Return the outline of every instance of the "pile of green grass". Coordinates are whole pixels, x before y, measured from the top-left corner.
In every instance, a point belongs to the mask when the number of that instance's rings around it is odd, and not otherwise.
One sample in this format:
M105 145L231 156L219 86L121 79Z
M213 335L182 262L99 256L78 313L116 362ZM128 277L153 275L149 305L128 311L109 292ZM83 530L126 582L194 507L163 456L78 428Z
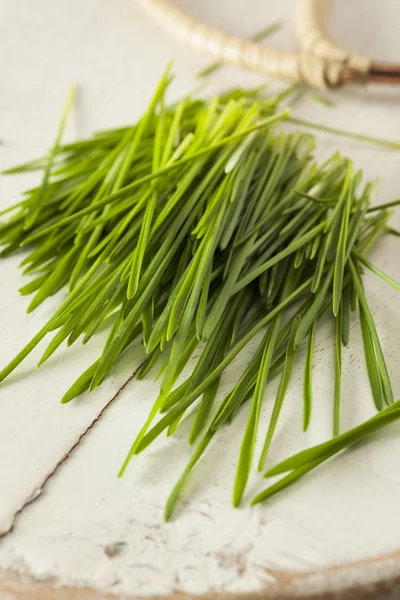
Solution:
M370 270L399 291L400 286L371 263L367 254L379 237L396 232L387 225L395 202L371 208L374 184L364 183L349 159L336 153L321 165L314 159L315 138L302 131L288 133L280 126L286 122L306 125L279 107L290 91L271 98L258 89L247 91L238 88L208 102L190 96L169 105L165 95L172 78L169 68L159 82L146 112L135 125L103 132L69 145L60 142L74 91L69 96L55 144L47 156L8 171L42 170L41 185L26 192L0 227L3 258L23 248L27 251L21 265L31 280L20 290L23 295L33 294L29 312L63 288L68 292L51 319L0 374L4 380L47 334L53 336L38 364L45 362L66 339L68 346L80 339L84 345L104 325L109 333L101 355L64 394L63 404L100 385L121 354L142 343L148 355L137 376L144 377L155 364L161 372L160 393L121 470L121 475L132 457L146 449L161 433L173 434L188 411L193 421L188 441L195 446L193 456L167 502L165 517L169 518L188 474L219 430L233 419L245 403L248 415L238 459L233 498L234 505L239 505L252 467L265 390L276 375L280 382L262 451L258 459L258 471L263 472L299 346L306 345L303 396L304 403L303 430L309 426L312 410L312 372L315 336L321 316L327 315L335 324L335 389L332 401L333 440L299 454L268 471L266 476L289 472L287 476L253 500L258 503L346 447L400 417L400 401L394 403L389 374L363 284L363 270ZM342 347L349 343L350 312L358 311L371 390L378 414L359 427L340 435L340 419ZM264 332L260 343L230 392L219 402L218 391L223 371L259 332ZM199 345L201 352L191 375L176 386L182 371Z

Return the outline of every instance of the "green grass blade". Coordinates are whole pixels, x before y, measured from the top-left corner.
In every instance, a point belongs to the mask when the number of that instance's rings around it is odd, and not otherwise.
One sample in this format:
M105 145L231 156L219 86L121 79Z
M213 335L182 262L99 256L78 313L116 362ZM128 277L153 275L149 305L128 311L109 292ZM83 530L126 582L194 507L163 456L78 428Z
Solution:
M258 465L258 471L262 471L264 467L275 430L281 409L287 390L292 372L296 354L296 350L294 347L294 338L297 327L299 323L299 318L296 317L293 324L288 343L283 370L269 425L265 441L263 446Z
M365 320L369 330L372 344L373 344L374 352L379 370L384 395L387 404L393 403L393 393L386 363L374 321L367 302L360 275L351 258L349 263L352 279L358 298L361 307L364 314Z
M368 208L367 212L369 213L396 207L400 205L400 199L397 199L397 200L379 205L373 206L369 208Z
M304 372L303 387L303 431L307 431L309 426L311 416L313 395L312 375L314 351L315 347L315 340L317 325L317 321L314 321L309 332L307 349Z
M41 185L34 203L33 210L28 215L25 222L25 228L30 229L36 221L38 217L44 201L54 160L59 148L61 140L66 124L68 115L76 95L76 88L74 85L69 92L67 98L54 144L48 156L43 176Z
M281 319L278 315L271 325L264 340L264 348L252 404L242 440L236 472L233 495L233 506L237 507L240 503L247 483L254 454L256 438L257 434L262 403L264 397L266 384L278 333L280 327Z
M361 441L368 437L377 431L400 418L400 400L386 408L360 425L353 428L342 434L328 441L298 453L275 466L268 471L265 476L270 477L300 468L320 459L328 458L339 452L345 448Z
M346 258L346 251L348 236L349 221L353 198L352 187L352 169L350 164L348 170L343 188L343 195L345 195L344 206L337 249L335 263L333 285L333 312L336 317L338 315L342 294L343 281Z
M395 291L400 292L400 283L393 279L370 262L366 257L355 250L353 250L353 255L359 262L365 266L372 272L378 276L387 283L392 286Z
M169 496L164 511L164 520L169 521L175 508L178 499L186 482L188 476L195 465L199 460L213 437L213 432L207 432L196 448L194 453L188 464Z
M301 477L313 469L326 460L324 456L323 458L316 460L294 470L289 474L277 482L277 483L270 486L267 489L260 493L252 500L251 505L255 505L264 501L274 494L284 489L296 481Z
M335 374L334 395L333 428L333 436L339 435L340 429L340 413L341 391L341 382L342 360L342 310L340 309L335 319Z

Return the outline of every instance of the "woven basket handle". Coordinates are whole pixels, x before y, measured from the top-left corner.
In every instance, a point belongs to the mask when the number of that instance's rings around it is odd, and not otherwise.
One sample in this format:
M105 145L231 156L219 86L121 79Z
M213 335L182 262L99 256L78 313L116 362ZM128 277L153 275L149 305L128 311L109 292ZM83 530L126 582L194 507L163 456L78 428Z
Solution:
M345 83L364 83L370 81L400 83L400 67L383 63L375 63L369 58L346 50L335 43L328 35L326 23L329 5L329 0L300 0L299 5L297 30L300 52L294 53L273 50L255 42L243 39L223 32L193 18L167 0L136 0L137 4L164 28L201 51L209 52L216 60L294 82L302 82L319 89L333 88Z

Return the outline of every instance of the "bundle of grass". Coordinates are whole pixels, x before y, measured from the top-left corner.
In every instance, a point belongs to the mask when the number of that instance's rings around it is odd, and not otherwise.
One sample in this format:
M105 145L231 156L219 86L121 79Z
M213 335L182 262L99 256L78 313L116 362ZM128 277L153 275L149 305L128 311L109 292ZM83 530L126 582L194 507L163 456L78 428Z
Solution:
M332 441L302 453L269 471L267 475L291 471L289 475L254 500L261 501L344 448L400 416L400 402L395 403L384 356L363 285L363 269L371 270L399 291L400 286L371 263L366 255L378 238L392 231L388 225L392 204L370 207L374 184L362 182L362 173L355 171L350 160L336 153L321 165L313 157L315 138L304 132L287 133L277 126L287 121L304 125L279 106L286 93L269 98L260 90L233 90L209 101L189 97L168 106L165 95L172 78L167 68L142 119L132 126L101 132L86 140L61 145L61 136L73 94L69 98L55 144L48 156L8 171L44 170L40 186L25 193L23 200L9 210L11 216L0 227L3 258L24 246L29 252L22 262L25 273L34 277L20 292L34 295L27 311L32 311L47 298L66 286L69 292L52 317L24 349L0 372L0 380L5 379L47 334L54 334L38 364L44 363L66 339L69 346L80 338L85 345L103 324L109 330L102 354L63 395L63 404L100 385L121 354L142 342L148 355L137 376L144 377L155 363L161 368L161 391L121 470L121 475L132 457L149 446L165 429L170 436L191 408L193 421L189 441L196 445L193 456L167 502L165 516L169 519L185 480L219 428L231 421L243 405L248 402L248 418L241 445L233 493L234 506L239 505L252 467L264 393L272 377L279 374L280 383L257 469L263 471L299 346L307 344L304 374L304 430L309 426L312 404L312 368L315 336L320 318L328 314L335 324L336 359ZM349 343L350 311L359 312L371 391L379 415L354 430L340 435L341 349ZM220 376L237 355L260 331L265 335L232 390L218 403ZM201 352L191 376L174 388L184 368L200 343Z

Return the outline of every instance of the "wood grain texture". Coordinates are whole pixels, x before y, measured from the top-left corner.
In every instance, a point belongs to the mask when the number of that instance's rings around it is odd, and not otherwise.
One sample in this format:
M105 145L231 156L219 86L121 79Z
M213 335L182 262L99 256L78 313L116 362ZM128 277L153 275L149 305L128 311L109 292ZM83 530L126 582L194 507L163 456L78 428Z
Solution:
M293 597L328 598L398 598L400 519L399 513L400 477L397 464L400 451L400 429L397 425L325 466L264 506L234 510L230 506L234 470L246 413L241 413L231 428L222 432L194 475L173 523L162 524L162 508L169 491L187 459L189 450L184 439L160 440L147 455L134 462L121 481L115 475L157 391L157 383L131 380L116 398L117 393L139 365L142 354L129 355L97 392L65 407L58 400L75 377L97 356L103 340L99 336L87 347L60 351L42 370L34 370L40 349L0 389L0 528L5 534L0 543L0 599L71 600L160 597L275 598ZM57 0L0 0L0 169L39 155L50 145L67 88L76 81L80 86L79 100L68 133L70 138L81 137L96 129L132 122L138 117L169 57L175 58L177 76L173 92L175 98L196 86L193 74L204 65L204 58L162 33L139 13L131 0ZM296 370L271 453L271 465L299 449L323 440L331 434L332 364L332 334L330 326L321 329L316 340L315 407L309 433L301 434L301 366ZM339 43L386 60L400 56L398 0L334 1L331 31ZM400 140L399 91L393 89L346 90L330 96L338 106L331 110L305 100L296 107L296 114L335 126ZM251 11L243 0L202 1L179 0L178 4L214 25L247 37L269 22L283 20L286 26L272 39L277 48L294 49L294 0L275 2L253 0ZM17 295L22 279L17 269L18 257L0 263L0 364L4 364L41 326L52 311L51 300L32 315L26 316L27 299ZM353 158L368 179L382 178L378 201L388 201L400 195L400 154L322 134L318 138L318 153L322 159L338 148ZM344 355L342 428L351 427L374 412L366 378L358 324L353 322L350 348ZM396 396L400 397L399 300L394 291L372 276L367 281L369 296L390 369ZM374 262L396 279L400 279L399 243L395 238L386 239L373 253ZM210 83L209 94L233 85L256 85L263 79L227 67ZM21 191L35 182L35 177L0 178L0 209L17 200ZM271 387L262 416L265 428L276 386ZM223 390L228 390L240 363L223 380ZM261 490L257 476L250 483L250 496ZM111 400L111 404L92 428L91 424ZM362 25L359 19L361 3L364 13ZM399 213L393 224L400 226ZM271 90L281 89L274 81Z
M373 600L397 600L400 596L400 576L393 571L389 572L388 565L393 562L398 565L400 561L400 552L377 557L371 560L311 573L294 574L287 572L275 572L276 581L259 591L236 594L231 592L225 593L189 594L175 588L168 597L172 600L225 600L293 600L300 598L308 600ZM4 600L148 600L150 596L124 595L107 593L91 588L60 587L52 581L40 582L9 572L5 573L0 571L0 594L4 594ZM376 574L367 581L361 582L358 577L371 567ZM166 595L151 596L151 600L163 600ZM382 567L384 572L380 572Z

